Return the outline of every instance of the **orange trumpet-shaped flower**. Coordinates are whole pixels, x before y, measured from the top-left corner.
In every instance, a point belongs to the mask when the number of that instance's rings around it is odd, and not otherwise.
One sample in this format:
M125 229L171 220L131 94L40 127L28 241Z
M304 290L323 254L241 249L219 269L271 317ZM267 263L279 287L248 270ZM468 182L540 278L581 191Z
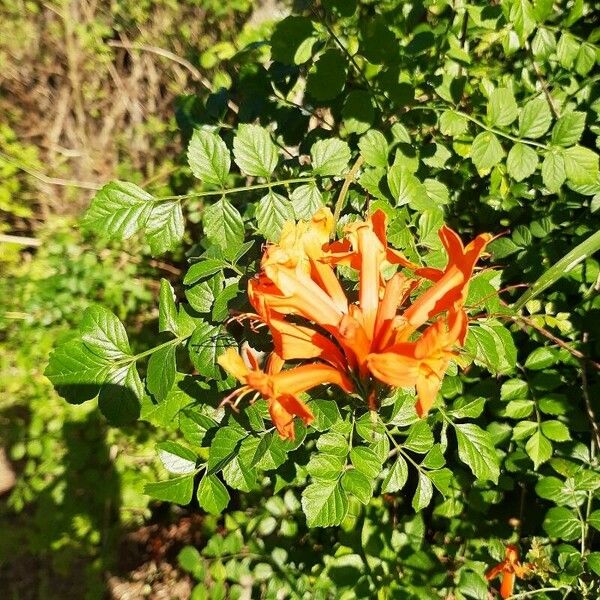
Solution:
M246 357L252 368L247 366L243 359L233 348L228 348L218 359L220 366L245 385L234 392L238 402L243 397L253 392L257 395L262 395L267 401L271 419L282 438L294 439L293 417L298 416L307 424L311 423L314 417L309 407L298 398L299 394L324 383L332 383L338 385L348 393L352 393L352 385L343 372L327 365L317 363L305 365L282 371L283 361L273 353L267 363L266 372L260 369L253 353L247 352Z
M268 245L262 258L260 273L248 283L249 299L257 314L246 315L265 324L272 334L274 349L265 371L260 370L251 354L246 357L250 367L231 349L218 360L221 366L242 382L243 387L232 395L240 399L251 392L267 398L272 419L281 436L293 437L293 417L298 416L307 423L313 419L310 410L298 397L300 393L323 383L334 383L348 393L359 391L371 410L377 407L378 382L397 387L414 387L417 391L417 413L424 417L433 404L449 364L466 337L467 319L463 307L474 268L491 237L484 233L465 246L455 232L444 225L438 233L449 257L445 270L417 265L389 246L386 237L386 215L378 210L364 221L355 221L346 226L344 239L329 243L334 218L328 209L322 208L308 221L285 223L279 243ZM352 303L334 269L339 265L356 269L359 275L358 298ZM431 284L415 300L403 309L410 296L425 279ZM312 363L283 370L283 360L308 360ZM393 265L413 272L410 276L398 271L388 279L383 275Z
M527 563L523 564L519 561L519 552L517 547L513 545L507 545L504 560L487 571L485 576L488 582L501 575L500 595L504 599L510 597L513 593L516 578L525 578L531 569L531 565Z

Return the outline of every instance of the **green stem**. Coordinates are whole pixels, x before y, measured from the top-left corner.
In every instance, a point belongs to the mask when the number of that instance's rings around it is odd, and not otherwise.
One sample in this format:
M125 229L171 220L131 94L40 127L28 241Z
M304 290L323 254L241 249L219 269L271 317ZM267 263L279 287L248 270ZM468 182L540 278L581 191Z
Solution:
M560 591L566 588L563 586L561 587L550 587L542 588L535 590L524 592L509 596L506 600L517 600L522 598L526 598L532 596L542 593L549 592ZM569 592L571 588L567 586Z
M518 142L545 149L549 149L547 145L536 142L526 139L517 137L492 127L487 126L486 124L472 116L468 114L458 111L454 111L477 125L487 131L515 142Z
M600 249L600 231L597 231L568 253L551 267L540 277L531 286L512 306L515 312L523 308L528 302L536 297L544 290L552 285L571 270L582 261L592 255Z
M214 196L224 196L236 193L271 188L291 184L312 182L316 180L314 177L301 177L284 180L273 181L247 186L242 186L228 189L207 191L188 194L160 197L157 201L170 200L183 200L187 199Z
M178 345L191 336L187 336L182 338L178 337L167 341L155 347L149 349L138 354L131 356L115 361L114 366L118 366L135 362L141 358L148 356L161 349L169 346Z

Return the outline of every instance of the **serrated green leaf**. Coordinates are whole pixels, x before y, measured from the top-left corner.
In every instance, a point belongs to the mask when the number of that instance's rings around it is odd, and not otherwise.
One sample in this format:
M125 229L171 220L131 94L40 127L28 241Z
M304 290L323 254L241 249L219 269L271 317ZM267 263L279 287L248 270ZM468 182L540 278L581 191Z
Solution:
M188 146L187 157L192 173L206 184L217 186L223 188L227 185L228 176L231 164L229 151L225 143L217 134L204 130L195 130Z
M519 39L522 45L535 28L536 23L535 19L535 15L532 4L529 0L513 0L511 4L509 15L509 20L518 36Z
M290 199L296 220L309 220L317 210L323 207L323 198L321 193L315 182L296 187L290 195Z
M567 541L571 541L579 538L581 534L581 523L575 514L570 510L564 507L553 507L547 512L542 526L549 536L559 538Z
M543 183L550 192L557 192L565 181L566 177L565 165L563 155L560 151L552 150L547 153L541 168Z
M197 326L188 343L188 349L191 360L198 373L208 378L221 379L221 374L218 366L215 360L229 347L235 347L235 341L229 333L222 327L203 322L198 319Z
M195 471L197 455L189 449L175 442L169 441L162 441L157 446L158 455L165 469L171 473L178 475L187 474Z
M239 457L237 455L223 467L222 474L225 481L230 487L247 493L256 487L257 479L257 474L256 469L247 467L248 466L242 464Z
M440 117L440 130L442 134L454 137L460 136L467 131L468 121L462 114L452 110L445 110Z
M101 412L112 425L119 426L133 422L139 417L141 402L144 396L144 390L135 362L113 368L109 373L105 382L100 391L98 399L98 406Z
M343 472L344 463L341 457L332 454L319 453L313 454L306 467L307 471L314 479L325 480L337 480Z
M92 202L83 219L83 225L94 232L102 234L112 238L127 239L145 226L150 216L155 200L152 196L135 184L119 181L115 181L107 184L100 189L93 198Z
M227 267L227 263L221 259L213 258L207 258L191 265L184 277L183 282L186 285L190 285L207 278L219 272L223 271L223 269Z
M259 231L270 241L274 241L278 240L283 226L286 221L292 221L294 217L293 207L289 200L283 196L270 190L269 193L259 200L256 210L256 218Z
M538 347L530 353L526 360L525 359L524 367L530 370L542 370L556 363L557 357L556 352L550 348L546 347Z
M222 291L224 279L222 275L219 273L205 281L203 281L185 289L185 296L191 307L198 313L207 313L211 311L215 298Z
M511 124L517 118L518 112L517 105L511 90L507 88L497 88L491 92L487 107L487 116L489 124L493 126L505 127Z
M320 140L315 142L311 148L311 163L314 174L322 176L339 176L343 174L347 167L351 157L351 152L347 142L335 138Z
M379 474L382 468L382 464L379 458L374 451L363 446L355 447L350 451L350 460L355 468L366 476L371 480L375 479Z
M361 155L367 164L375 167L386 168L387 166L389 148L385 136L378 130L372 129L363 135L360 139L358 144Z
M218 429L211 443L208 461L208 472L213 473L223 468L228 462L232 460L237 453L243 439L247 437L245 433L236 427L226 426Z
M328 482L323 482L319 481L311 484L305 488L302 494L302 508L307 520L308 527L327 527L339 525L346 515L348 508L348 500L346 492L342 487L340 481Z
M523 108L519 116L519 132L520 136L529 138L536 139L544 135L548 130L552 121L552 113L545 98L537 97L527 102Z
M184 220L180 200L164 201L156 203L153 207L145 227L146 237L151 249L152 255L155 256L176 248L183 236L184 232Z
M361 503L366 505L371 500L373 493L373 484L365 474L354 469L345 472L341 480L343 489L348 493L356 497Z
M560 117L553 128L551 138L553 144L565 147L572 146L578 142L582 134L585 127L586 114L583 112L574 111L565 114Z
M477 479L490 480L497 484L500 472L498 459L491 435L474 424L468 423L454 424L458 445L458 451L460 460L469 466L473 474Z
M429 451L433 445L434 441L433 434L427 422L423 420L421 420L411 425L407 438L403 445L406 448L418 453L425 453Z
M521 143L516 143L509 152L507 159L507 169L509 174L517 181L521 181L534 173L539 162L538 155L531 147Z
M197 490L197 496L198 502L202 508L211 514L218 515L226 508L230 500L230 496L224 484L214 475L205 475L202 479Z
M427 192L424 186L415 175L411 173L409 169L396 163L388 169L387 179L388 185L397 206L400 206L417 201L427 196Z
M349 450L347 441L345 437L339 433L331 431L320 436L317 442L317 447L321 452L338 456L343 458L348 454Z
M178 336L180 328L178 322L178 315L173 288L168 280L161 278L160 282L159 303L159 332L169 331Z
M254 176L269 178L277 166L279 158L277 148L273 142L268 131L259 125L245 124L241 124L234 138L233 145L234 158L236 163L244 174Z
M580 43L567 31L563 31L557 45L557 56L560 63L564 68L569 69L573 64L579 51Z
M398 491L404 487L408 478L408 466L405 459L399 454L384 480L382 486L382 493L393 493Z
M238 210L228 201L225 196L215 203L207 207L203 210L202 217L204 232L211 243L220 247L223 251L225 256L230 259L234 258L243 243L245 233L244 222Z
M431 501L433 494L433 487L431 479L423 472L419 470L417 487L412 502L412 506L416 513L417 512L428 506Z
M146 385L148 390L154 397L157 402L161 402L164 400L174 384L176 372L176 345L169 345L157 350L152 354L148 363L146 379Z
M507 418L520 419L527 417L533 412L534 402L530 400L512 400L508 402L505 408L504 413Z
M575 68L576 72L581 75L584 76L588 74L597 62L597 48L590 43L584 42L579 49L576 59Z
M170 502L182 505L187 505L191 501L193 493L193 485L194 479L193 475L185 475L183 476L160 482L154 482L145 484L144 493L155 499L166 502Z
M347 62L340 52L334 49L327 49L314 63L308 72L306 90L307 94L318 100L330 100L338 96L343 89L346 81L347 66Z
M310 424L313 428L320 432L328 430L337 422L342 418L337 403L331 400L320 400L314 400L309 403L309 407L313 414L315 420Z
M126 331L120 320L110 310L98 305L93 305L85 310L80 326L83 343L95 354L112 361L122 359L132 355Z
M477 135L472 144L470 155L475 167L480 171L487 171L501 161L505 153L497 137L493 133L485 131Z
M501 389L501 399L507 401L525 398L528 394L528 385L526 381L519 379L509 379L502 384Z
M565 424L557 420L548 421L542 422L541 427L542 433L548 438L553 441L559 442L563 442L571 440L569 429Z
M527 453L534 463L534 468L537 470L539 466L548 460L552 457L552 445L548 439L538 430L529 439L525 448Z
M599 173L598 160L598 155L592 150L579 145L575 145L565 149L563 156L566 176L570 181L578 185L592 184L596 182Z

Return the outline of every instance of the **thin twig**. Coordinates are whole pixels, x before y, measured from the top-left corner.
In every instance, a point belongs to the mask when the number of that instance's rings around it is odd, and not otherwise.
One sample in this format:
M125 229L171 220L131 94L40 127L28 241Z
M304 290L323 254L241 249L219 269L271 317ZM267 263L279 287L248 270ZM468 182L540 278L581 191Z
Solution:
M35 238L23 236L18 236L6 234L0 234L0 243L10 243L19 245L23 246L38 247L41 245L41 241Z
M186 69L192 76L198 82L210 92L213 93L213 87L211 83L192 63L172 52L163 48L142 44L132 44L112 40L107 43L112 47L121 48L130 51L134 50L151 53L168 59L178 64ZM239 113L239 107L232 101L228 99L227 105L235 114Z
M582 392L586 408L587 415L595 437L597 447L600 448L600 428L596 419L596 417L591 404L588 387L588 382L586 370L586 362L582 359L580 359L581 368ZM583 342L588 343L588 332L583 332Z
M358 171L362 165L364 161L363 157L360 154L359 156L350 170L345 177L343 185L335 205L334 214L334 229L339 220L349 188L351 184L354 180Z
M526 51L530 54L532 65L537 78L541 86L547 102L550 109L554 117L558 119L560 116L559 112L550 93L543 75L536 61L530 46L528 42L525 42L525 47Z

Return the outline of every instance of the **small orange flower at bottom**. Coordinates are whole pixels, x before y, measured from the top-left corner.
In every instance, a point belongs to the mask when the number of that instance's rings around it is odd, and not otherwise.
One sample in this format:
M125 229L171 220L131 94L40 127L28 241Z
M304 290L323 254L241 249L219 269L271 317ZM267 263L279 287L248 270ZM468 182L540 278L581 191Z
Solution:
M489 582L500 575L501 579L500 594L503 599L509 598L513 593L516 578L525 578L531 570L531 566L527 563L524 564L519 561L519 552L517 547L513 545L507 545L504 560L487 571L485 576Z
M325 383L336 384L349 394L353 391L352 383L342 372L328 365L318 363L308 364L282 371L283 361L277 354L273 353L269 356L265 371L259 368L257 360L251 352L246 351L246 358L251 367L247 366L243 359L233 348L229 348L217 359L220 366L244 384L224 400L229 402L235 396L235 407L243 397L252 394L254 399L261 396L267 400L270 416L280 436L284 439L295 439L293 416L298 416L308 425L314 420L314 416L308 406L297 396L301 393Z

